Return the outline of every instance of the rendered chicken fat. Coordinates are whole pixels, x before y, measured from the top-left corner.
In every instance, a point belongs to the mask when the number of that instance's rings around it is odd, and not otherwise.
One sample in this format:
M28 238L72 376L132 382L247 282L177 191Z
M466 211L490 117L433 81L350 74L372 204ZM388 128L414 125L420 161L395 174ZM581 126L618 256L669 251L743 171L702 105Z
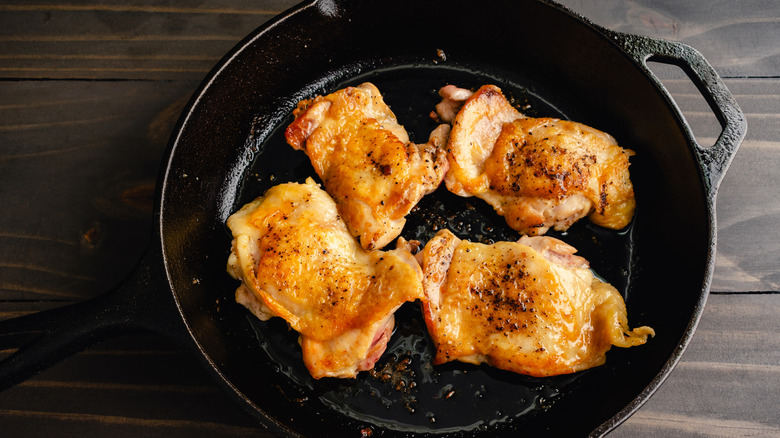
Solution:
M334 201L309 178L305 184L288 183L275 186L228 218L227 224L234 236L227 271L242 283L236 291L236 300L263 321L275 316L284 318L292 328L299 332L304 362L313 377L353 377L360 371L371 369L385 348L394 324L393 312L405 302L422 298L422 274L419 264L405 247L390 251L365 251L349 232L338 214Z
M436 347L435 363L439 364L455 360L475 364L484 363L513 372L540 377L571 373L603 364L610 346L629 347L643 344L654 332L650 327L628 328L625 304L617 289L593 277L584 258L574 255L575 249L559 240L549 237L524 237L518 242L500 242L488 245L463 241L447 230L443 230L427 243L421 255L426 298L423 303L426 323Z
M631 151L620 148L610 135L578 123L546 118L528 118L513 108L496 86L485 85L475 93L452 86L442 87L435 115L444 122L432 132L426 145L413 145L374 85L366 83L300 102L284 135L289 145L306 153L327 192L309 178L305 184L287 183L275 186L228 218L233 237L227 272L242 282L235 293L236 300L262 321L281 316L298 333L304 362L312 376L349 378L372 368L385 349L394 327L394 313L403 303L421 299L426 325L436 347L435 364L457 360L473 364L486 363L503 369L533 376L548 376L575 372L602 364L609 348L642 345L654 332L649 326L629 330L624 300L614 287L595 278L574 248L555 238L539 236L488 245L463 241L447 230L440 231L415 257L411 252L412 244L399 237L396 250L378 251L399 235L412 208L444 180L449 191L461 196L477 196L488 202L515 229L531 236L545 233L550 227L562 231L587 214L595 224L618 229L630 223L636 205L627 169Z

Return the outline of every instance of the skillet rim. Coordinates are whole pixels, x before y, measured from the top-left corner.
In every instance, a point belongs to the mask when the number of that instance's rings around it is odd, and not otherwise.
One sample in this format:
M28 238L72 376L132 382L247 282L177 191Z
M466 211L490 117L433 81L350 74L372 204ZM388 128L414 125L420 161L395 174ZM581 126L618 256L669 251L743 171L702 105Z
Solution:
M154 219L158 224L157 230L166 276L177 308L193 343L220 383L236 398L276 433L283 433L292 436L299 436L280 421L268 415L251 400L225 376L198 339L183 309L171 275L171 267L165 240L163 219L166 207L166 196L174 167L172 162L183 133L192 114L226 68L238 58L241 53L275 27L283 25L285 21L310 8L333 6L339 2L314 0L296 5L265 23L236 44L214 67L196 89L175 127L165 157L165 164L162 168ZM659 372L646 387L632 402L594 430L592 434L601 435L613 430L644 404L665 380L680 359L698 323L708 296L714 262L715 228L715 217L714 202L717 190L716 183L714 188L707 186L706 194L710 245L703 284L684 337ZM539 3L551 6L579 21L600 38L608 41L615 46L617 52L631 58L610 36L615 33L598 25L563 6L548 0L533 0ZM659 94L665 97L672 114L683 129L683 135L688 143L688 147L695 151L695 141L687 123L668 92L657 83L653 83ZM706 186L708 179L702 166L698 166L699 178ZM643 67L637 60L633 59L633 63Z

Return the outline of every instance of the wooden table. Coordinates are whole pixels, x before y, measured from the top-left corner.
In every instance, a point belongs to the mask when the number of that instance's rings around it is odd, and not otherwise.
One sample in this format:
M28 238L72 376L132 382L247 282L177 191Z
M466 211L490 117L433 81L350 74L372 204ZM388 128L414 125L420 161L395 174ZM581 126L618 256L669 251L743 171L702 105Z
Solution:
M194 89L220 57L249 32L295 3L288 0L208 0L160 5L152 0L41 2L3 0L0 5L0 320L93 297L119 282L137 262L146 247L151 228L152 199L158 168L172 127ZM750 129L723 182L718 197L718 252L711 295L697 332L675 371L650 401L611 435L623 437L688 436L780 436L780 140L780 5L775 1L567 0L562 3L608 28L685 42L699 49L719 72L745 112ZM188 437L269 436L219 391L193 357L157 335L141 334L107 340L0 394L0 435L7 437L108 436L117 437ZM713 142L718 130L715 119L689 81L673 72L660 72L701 142Z

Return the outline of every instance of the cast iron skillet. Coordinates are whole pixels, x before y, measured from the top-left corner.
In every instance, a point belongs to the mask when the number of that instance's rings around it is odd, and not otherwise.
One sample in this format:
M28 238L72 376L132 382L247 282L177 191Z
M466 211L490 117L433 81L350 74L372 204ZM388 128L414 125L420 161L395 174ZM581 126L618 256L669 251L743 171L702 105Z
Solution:
M449 2L332 0L301 4L254 32L219 64L200 87L175 130L161 178L155 217L159 227L148 252L130 277L113 291L87 302L0 323L4 347L30 341L0 364L2 388L13 384L108 335L137 328L158 330L195 351L223 388L266 427L282 436L403 436L424 433L458 436L515 436L518 431L566 436L603 435L617 426L651 396L675 366L692 335L707 298L715 250L715 200L718 184L745 134L746 122L731 94L700 54L685 45L605 30L546 0L475 2ZM630 324L653 326L658 334L643 347L610 350L607 365L569 376L541 379L457 363L431 367L432 349L416 304L406 304L397 314L398 327L374 373L364 372L356 380L311 379L302 365L295 335L279 320L260 324L232 300L236 283L224 272L231 238L224 224L228 215L272 185L285 181L302 181L314 172L305 157L284 144L282 133L298 100L365 81L374 82L414 139L424 141L434 124L427 116L438 99L435 90L448 83L472 88L489 82L500 86L528 115L561 117L579 121L613 134L621 144L637 151L630 167L639 205L634 223L623 231L607 231L583 222L557 236L578 247L597 273L619 288L626 298ZM518 238L482 201L455 197L442 188L422 202L410 218L403 236L426 240L439 228L448 227L463 237L485 242ZM648 59L680 65L702 92L723 128L712 148L699 146L672 99L645 65Z

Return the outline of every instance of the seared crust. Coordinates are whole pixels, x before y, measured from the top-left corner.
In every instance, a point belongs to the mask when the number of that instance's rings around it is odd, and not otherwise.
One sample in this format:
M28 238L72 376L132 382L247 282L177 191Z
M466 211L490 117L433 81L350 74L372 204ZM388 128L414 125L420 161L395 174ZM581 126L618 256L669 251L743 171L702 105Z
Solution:
M633 218L635 203L633 188L629 176L629 158L634 151L621 148L612 136L579 123L551 118L528 118L513 108L496 86L486 84L464 101L455 118L447 147L450 170L445 179L447 189L461 196L476 196L488 202L498 214L504 216L509 226L523 234L541 235L551 228L562 231L567 229L578 220L588 215L593 223L612 229L620 229L628 225ZM439 94L461 98L468 94L444 89ZM451 105L440 105L448 112L452 111Z
M629 347L645 343L648 336L655 334L649 326L629 330L624 301L615 288L595 278L587 268L587 261L574 255L575 249L557 239L549 237L525 237L519 242L498 242L490 246L461 240L447 230L442 230L423 249L423 266L425 299L423 303L426 324L436 347L434 363L439 364L455 360L475 364L486 363L492 366L514 372L539 377L571 373L603 364L610 346Z
M428 142L420 145L411 143L406 132L384 101L378 89L369 82L356 87L348 87L328 95L301 102L295 112L296 118L288 127L285 134L289 144L296 149L305 151L326 189L336 202L341 215L353 235L359 238L362 246L367 249L377 249L385 246L399 235L405 223L405 217L423 196L435 190L443 180L448 165L443 147L449 134L449 125L442 125L432 132Z
M353 377L361 370L369 369L384 350L393 324L393 314L402 304L422 297L422 272L413 255L404 249L366 252L349 233L337 212L335 202L309 178L306 184L287 183L273 187L263 196L245 206L227 220L234 237L231 254L228 263L228 272L242 282L236 293L236 299L261 319L266 320L274 316L282 317L300 336L304 362L313 377Z

